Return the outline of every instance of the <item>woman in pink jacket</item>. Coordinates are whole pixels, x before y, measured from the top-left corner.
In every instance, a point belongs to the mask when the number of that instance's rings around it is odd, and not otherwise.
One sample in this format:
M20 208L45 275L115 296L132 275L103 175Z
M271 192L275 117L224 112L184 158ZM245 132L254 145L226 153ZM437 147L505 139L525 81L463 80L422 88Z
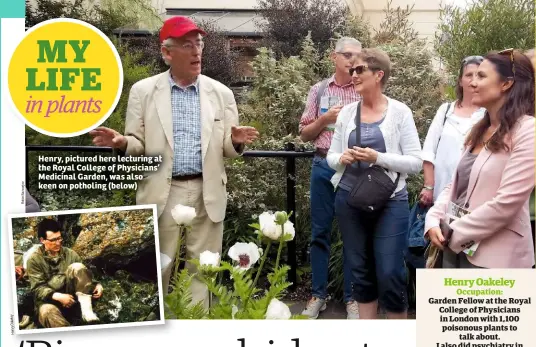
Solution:
M489 53L479 67L472 84L475 89L473 103L488 110L483 119L475 125L465 141L465 149L454 175L452 183L445 188L426 216L425 235L436 247L443 249L443 267L448 268L531 268L534 263L534 250L532 245L529 206L529 198L535 183L534 162L534 110L534 69L529 58L520 52L511 49L496 53Z

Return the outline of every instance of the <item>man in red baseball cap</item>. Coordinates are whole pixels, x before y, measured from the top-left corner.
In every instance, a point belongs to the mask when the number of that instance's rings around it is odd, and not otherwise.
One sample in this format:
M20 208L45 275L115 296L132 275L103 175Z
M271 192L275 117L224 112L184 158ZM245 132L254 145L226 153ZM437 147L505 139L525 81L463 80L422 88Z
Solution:
M183 81L187 85L193 83L201 72L201 55L204 45L201 37L207 34L197 26L190 18L181 16L176 16L165 21L159 35L160 41L162 45L161 49L163 58L166 64L170 66L173 76Z
M206 36L206 32L197 27L196 23L187 17L181 16L177 16L169 19L165 21L159 35L161 44L165 40L169 38L179 38L189 33L194 32Z
M226 187L227 179L223 157L234 158L241 154L245 145L255 140L259 135L254 127L239 126L238 112L232 91L221 83L201 74L201 57L204 46L202 37L206 33L187 17L174 17L167 20L160 31L161 51L163 59L170 68L167 72L137 82L131 89L126 113L125 136L110 128L100 127L91 132L95 145L112 147L127 155L138 156L162 155L163 160L157 172L149 172L138 185L136 198L137 204L156 204L158 213L159 239L161 255L163 292L167 295L173 261L177 252L180 229L173 217L172 210L178 205L194 207L196 212L191 231L185 234L187 259L198 259L200 254L205 251L222 254L223 226L227 201ZM195 277L190 288L194 302L202 301L208 309L208 288ZM187 261L186 267L192 275L198 270Z

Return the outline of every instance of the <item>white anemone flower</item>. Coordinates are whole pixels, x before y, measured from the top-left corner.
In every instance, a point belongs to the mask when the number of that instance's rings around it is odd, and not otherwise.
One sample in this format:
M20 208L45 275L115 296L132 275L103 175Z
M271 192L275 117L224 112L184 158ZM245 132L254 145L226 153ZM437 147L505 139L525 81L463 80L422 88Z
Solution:
M229 257L238 263L238 267L243 270L247 270L251 268L260 258L260 254L258 246L254 242L245 243L238 242L230 248L228 253Z
M290 221L288 221L284 223L283 228L283 233L285 237L285 240L288 241L293 240L295 236L295 231L293 223Z
M201 266L215 267L219 266L220 259L220 255L218 252L214 253L207 250L200 254L199 260Z
M278 240L282 233L281 226L276 223L275 216L272 212L263 212L259 217L260 230L263 236L275 241Z
M266 319L282 319L286 320L291 318L291 312L288 306L282 302L277 299L273 298L270 302L268 308L267 307Z
M195 208L178 204L171 210L172 217L178 225L182 225L189 226L192 224L193 220L196 217L196 213Z

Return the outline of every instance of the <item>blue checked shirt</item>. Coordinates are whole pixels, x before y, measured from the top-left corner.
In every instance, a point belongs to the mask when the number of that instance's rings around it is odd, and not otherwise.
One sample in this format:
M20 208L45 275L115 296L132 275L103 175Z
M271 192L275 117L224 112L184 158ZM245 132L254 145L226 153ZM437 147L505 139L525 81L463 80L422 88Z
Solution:
M171 86L172 119L173 125L174 157L172 171L172 176L177 176L197 174L202 172L201 132L200 98L199 93L199 79L193 84L183 88L177 85L170 74L169 79Z

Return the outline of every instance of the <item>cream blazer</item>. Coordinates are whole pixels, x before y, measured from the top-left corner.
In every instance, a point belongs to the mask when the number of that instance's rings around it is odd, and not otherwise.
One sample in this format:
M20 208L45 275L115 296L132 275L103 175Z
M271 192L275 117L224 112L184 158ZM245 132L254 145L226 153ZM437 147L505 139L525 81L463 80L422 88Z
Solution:
M134 84L130 92L126 114L125 135L128 140L126 155L141 156L139 155L152 156L162 155L163 159L158 170L144 174L144 178L139 182L136 197L137 204L157 204L158 216L160 216L167 202L171 186L174 149L171 101L171 89L168 71L145 79ZM224 157L233 158L241 154L243 146L235 150L231 140L231 126L240 124L233 92L223 84L201 74L199 80L201 127L203 186L203 199L208 216L214 223L221 222L225 216L227 201L226 189L227 179L224 164Z

